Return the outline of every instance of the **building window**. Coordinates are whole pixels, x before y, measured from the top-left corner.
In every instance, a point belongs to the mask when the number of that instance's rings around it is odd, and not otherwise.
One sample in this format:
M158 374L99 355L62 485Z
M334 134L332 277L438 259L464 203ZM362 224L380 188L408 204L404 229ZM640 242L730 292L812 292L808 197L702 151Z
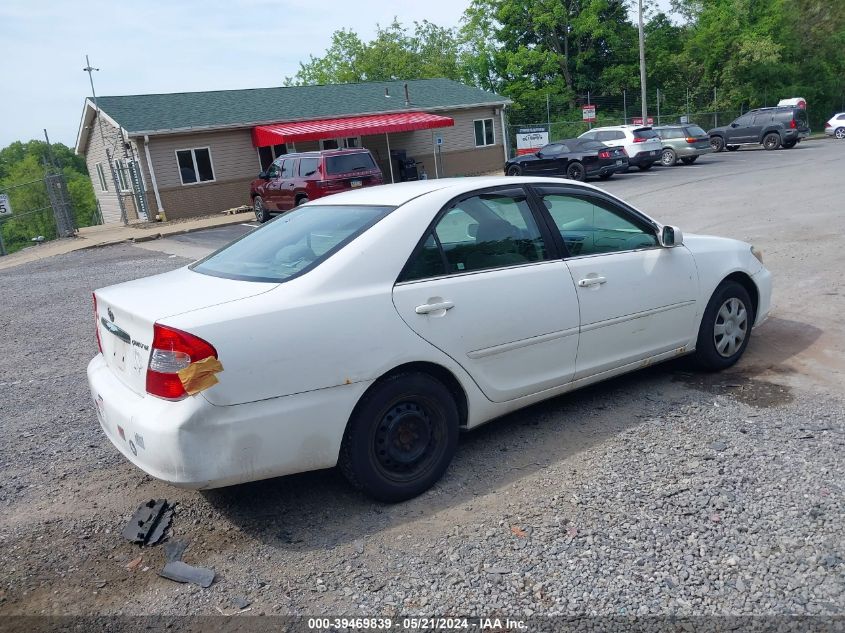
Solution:
M475 138L475 143L476 147L482 147L495 144L495 137L493 123L493 119L489 117L489 119L474 120Z
M345 149L360 148L361 146L360 136L348 137L320 140L320 150Z
M131 191L129 184L128 170L126 164L122 159L116 159L114 162L114 166L118 179L119 188L121 192L127 192Z
M180 150L176 151L177 159L181 181L183 185L214 181L213 167L209 147L199 148Z
M96 169L100 190L102 192L107 192L108 190L107 181L104 172L103 168L102 163L96 163Z
M262 171L266 171L275 159L288 153L295 152L295 147L293 143L289 143L285 144L281 144L259 147L258 150L260 165Z

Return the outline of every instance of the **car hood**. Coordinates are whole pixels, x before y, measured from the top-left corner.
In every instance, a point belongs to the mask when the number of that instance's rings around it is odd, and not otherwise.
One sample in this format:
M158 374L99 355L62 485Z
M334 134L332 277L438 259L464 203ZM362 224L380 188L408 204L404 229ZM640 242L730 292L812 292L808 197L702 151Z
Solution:
M708 131L708 135L711 135L715 133L725 132L728 128L728 126L720 126L722 127L717 127L713 128Z

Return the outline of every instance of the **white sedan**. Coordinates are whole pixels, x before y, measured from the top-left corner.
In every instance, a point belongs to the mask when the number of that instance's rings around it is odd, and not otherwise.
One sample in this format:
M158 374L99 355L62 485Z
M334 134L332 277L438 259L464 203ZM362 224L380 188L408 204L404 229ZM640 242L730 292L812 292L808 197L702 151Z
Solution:
M430 180L356 190L311 202L264 225L208 257L182 269L101 289L93 294L100 353L88 365L88 379L102 429L125 457L150 475L181 487L211 488L338 465L353 484L379 500L400 501L422 493L441 477L455 453L459 432L525 406L660 361L691 353L708 370L729 367L744 353L752 331L770 312L771 279L759 253L746 243L718 237L683 235L677 227L665 226L598 188L552 178L497 177Z

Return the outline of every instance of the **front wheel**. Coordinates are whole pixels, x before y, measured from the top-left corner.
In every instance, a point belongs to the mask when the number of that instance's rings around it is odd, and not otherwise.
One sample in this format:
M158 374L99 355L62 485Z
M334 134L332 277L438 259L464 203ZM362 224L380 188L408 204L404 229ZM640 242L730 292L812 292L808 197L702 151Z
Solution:
M731 366L739 360L748 345L755 316L754 308L748 293L744 287L735 281L725 281L719 285L708 303L703 315L697 340L695 359L698 364L707 370L720 370Z
M506 175L511 176L520 176L522 173L522 168L517 165L513 165L509 167L508 168L506 174Z
M776 133L773 132L766 135L763 140L763 145L764 149L770 151L778 149L781 145L781 141L780 136Z
M834 135L837 139L841 140L845 139L845 127L839 127L834 131Z
M262 196L255 196L253 203L253 207L256 219L260 223L265 223L270 219L270 215L269 210L265 207Z
M682 157L681 160L683 164L688 165L695 163L698 158L698 156L694 156L690 157Z
M439 381L426 373L408 373L392 376L374 386L357 405L345 432L339 456L339 467L351 484L375 499L386 502L398 502L418 496L439 480L451 462L457 446L459 421L457 406L449 390Z
M724 139L719 136L714 136L710 138L710 144L713 151L717 153L723 151L725 146Z
M309 200L308 196L304 195L300 195L302 196L297 197L295 202L295 206L297 207L302 205L308 202Z
M661 158L661 164L664 166L673 166L677 161L677 156L674 150L670 148L666 148L662 151Z
M586 171L582 163L575 161L569 164L567 168L567 178L578 181L582 181L586 180Z

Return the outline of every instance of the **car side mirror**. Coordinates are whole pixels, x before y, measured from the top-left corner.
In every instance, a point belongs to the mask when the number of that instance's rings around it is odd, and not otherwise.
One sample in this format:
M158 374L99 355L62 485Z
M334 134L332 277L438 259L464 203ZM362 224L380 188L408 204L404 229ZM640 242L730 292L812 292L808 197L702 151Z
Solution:
M542 158L543 157L543 153L541 151L537 151L535 154L538 158Z
M732 122L730 125L730 127L735 128L739 127L739 124L735 122Z
M669 226L667 225L662 228L660 236L660 242L663 247L674 247L683 245L683 234L680 228L673 226Z
M269 177L266 171L261 171L258 175L259 180L260 179L267 180L269 179Z
M472 223L467 226L467 235L472 238L476 238L477 236L479 225L478 223Z

